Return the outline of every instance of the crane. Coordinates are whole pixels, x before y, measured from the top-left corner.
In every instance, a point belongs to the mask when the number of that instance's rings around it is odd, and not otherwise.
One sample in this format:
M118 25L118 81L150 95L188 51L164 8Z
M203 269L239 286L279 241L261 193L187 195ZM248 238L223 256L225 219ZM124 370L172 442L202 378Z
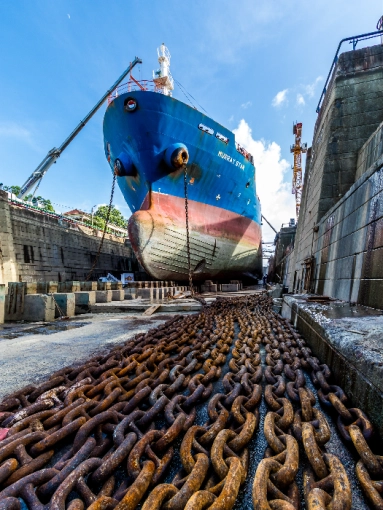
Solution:
M34 171L28 178L21 188L18 198L23 199L31 190L35 184L39 185L43 177L50 167L55 163L62 153L78 134L93 116L111 93L134 67L137 64L143 63L141 59L136 56L134 60L111 87L102 97L92 109L76 127L58 148L54 148L50 150L42 161Z
M292 194L295 194L296 200L296 216L298 221L300 208L302 192L302 161L301 154L307 152L307 143L301 143L302 127L302 123L295 122L293 125L293 133L295 136L295 144L290 147L290 152L294 154L294 164L292 167L293 171L292 188Z

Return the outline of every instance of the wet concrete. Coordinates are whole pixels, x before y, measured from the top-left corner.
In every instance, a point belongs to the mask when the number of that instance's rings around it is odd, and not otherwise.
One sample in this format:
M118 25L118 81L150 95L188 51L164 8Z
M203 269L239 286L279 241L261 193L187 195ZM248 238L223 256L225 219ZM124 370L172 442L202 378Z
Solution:
M30 384L41 383L54 372L64 367L82 363L99 353L104 352L115 345L124 342L129 338L140 332L145 332L149 329L158 326L175 315L170 313L163 314L158 313L154 316L145 317L141 315L128 314L124 316L111 314L94 315L83 315L81 321L77 318L73 320L35 325L25 324L10 324L0 327L0 369L1 375L0 400L10 393Z
M53 323L43 323L36 327L31 327L27 326L23 328L16 328L11 326L7 328L0 332L0 340L5 339L11 339L21 337L26 335L35 334L40 334L47 335L56 333L62 331L67 331L82 327L91 323L87 322L58 321Z

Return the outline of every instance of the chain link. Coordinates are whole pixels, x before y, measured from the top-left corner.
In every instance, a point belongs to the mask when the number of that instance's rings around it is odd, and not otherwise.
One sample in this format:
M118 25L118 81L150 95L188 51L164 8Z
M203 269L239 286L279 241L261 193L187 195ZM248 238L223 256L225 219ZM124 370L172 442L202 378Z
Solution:
M335 409L339 415L338 426L344 439L354 446L360 457L356 467L356 475L373 508L382 510L383 457L374 454L367 443L372 433L371 423L360 409L346 407L346 396L340 387L331 384L329 367L321 364L290 323L271 310L273 300L263 295L218 300L198 314L184 317L177 316L164 324L114 347L110 354L97 356L81 366L64 368L38 387L30 386L17 391L0 403L0 490L0 510L20 510L20 497L29 510L40 510L46 506L51 510L133 510L140 505L143 510L209 509L231 510L246 479L251 477L254 466L249 460L248 447L259 427L262 393L269 410L264 418L263 433L269 446L257 467L252 488L253 508L257 510L299 510L301 498L296 480L300 464L304 463L302 487L307 510L350 510L353 504L351 485L341 459L326 450L331 434L331 429L308 383L307 373L312 377L321 404ZM202 405L209 419L200 426L201 413ZM66 499L73 490L78 498L66 503ZM175 449L179 449L179 462L174 458ZM168 483L160 483L167 473Z
M113 202L114 193L117 174L115 173L114 172L113 178L110 198L107 215L105 222L105 225L103 231L102 236L99 247L97 252L96 257L88 274L86 278L85 277L85 281L88 281L93 273L97 263L100 256L101 250L103 245L106 232L109 221L111 211Z
M184 184L185 206L186 228L186 236L187 252L188 272L189 284L190 288L191 296L194 297L194 290L193 285L191 265L190 250L189 224L188 200L188 193L187 172L187 168L184 164Z

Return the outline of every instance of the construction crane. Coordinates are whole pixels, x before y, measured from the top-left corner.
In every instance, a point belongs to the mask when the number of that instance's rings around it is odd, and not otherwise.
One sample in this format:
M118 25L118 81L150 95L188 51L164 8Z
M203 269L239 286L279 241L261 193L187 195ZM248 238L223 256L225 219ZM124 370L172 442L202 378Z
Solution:
M43 160L23 185L18 196L19 199L23 199L32 189L36 185L36 190L45 174L48 170L56 161L67 147L85 126L101 106L107 98L125 77L134 68L136 64L142 63L141 59L136 56L134 60L129 66L112 86L102 97L92 109L58 148L51 149Z
M302 127L302 123L295 122L293 125L293 133L295 136L295 144L290 147L290 152L294 154L294 164L292 167L293 171L292 188L292 194L295 194L296 200L296 217L298 221L301 202L302 190L302 159L301 154L307 152L307 143L301 143Z

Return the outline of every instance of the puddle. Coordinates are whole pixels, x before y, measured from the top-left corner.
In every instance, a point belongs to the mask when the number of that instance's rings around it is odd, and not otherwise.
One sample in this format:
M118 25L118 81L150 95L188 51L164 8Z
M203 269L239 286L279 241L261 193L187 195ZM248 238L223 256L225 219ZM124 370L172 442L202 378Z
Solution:
M303 309L314 314L319 314L329 320L351 318L376 317L382 315L383 311L359 305L352 306L348 303L343 303L339 302L335 303L327 302L317 302L313 301L309 302L303 299L297 299L297 300Z
M0 339L13 339L21 337L28 335L41 334L50 335L59 332L66 331L82 327L86 325L91 324L90 322L56 322L51 324L38 326L36 327L16 331L3 334L0 334Z
M344 305L328 305L320 311L326 318L333 319L364 317L382 315L382 312L378 310L361 306L351 306L346 304Z

